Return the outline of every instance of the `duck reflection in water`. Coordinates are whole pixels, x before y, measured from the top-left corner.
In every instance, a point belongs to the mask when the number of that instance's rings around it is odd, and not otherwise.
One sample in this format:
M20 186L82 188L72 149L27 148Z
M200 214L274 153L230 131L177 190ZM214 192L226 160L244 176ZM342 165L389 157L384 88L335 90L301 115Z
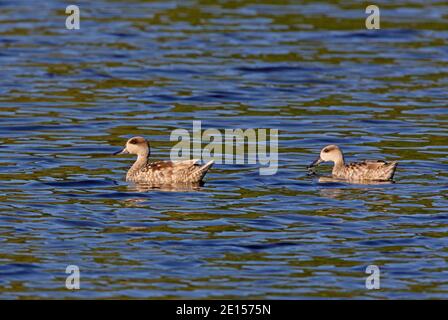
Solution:
M169 185L162 185L142 183L135 183L129 184L128 188L130 191L141 192L157 191L172 192L193 192L200 191L205 183L203 181L198 183L180 183Z
M353 195L353 192L349 192L351 186L358 186L356 194L360 192L364 192L368 189L373 189L362 186L371 186L388 185L396 183L392 180L384 181L367 180L353 179L347 179L335 178L332 176L321 176L310 170L307 175L311 176L316 177L318 182L324 188L319 188L319 194L324 197L328 198L341 200L342 199L347 199L347 196Z

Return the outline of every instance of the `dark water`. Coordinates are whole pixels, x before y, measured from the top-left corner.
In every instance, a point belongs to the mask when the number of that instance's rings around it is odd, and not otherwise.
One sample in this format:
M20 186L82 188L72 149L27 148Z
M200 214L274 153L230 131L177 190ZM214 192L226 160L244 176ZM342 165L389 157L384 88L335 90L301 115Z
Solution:
M81 30L65 30L65 1L1 1L0 10L0 298L448 298L448 117L447 98L448 76L448 4L444 1L376 1L381 10L381 30L364 30L365 5L357 1L201 1L80 1ZM110 156L132 135L143 135L151 140L154 159L169 159L171 131L180 128L191 130L193 120L201 120L204 128L279 128L279 172L273 176L259 176L257 165L215 165L209 173L206 184L198 190L144 190L128 185L123 178L132 158ZM349 160L376 159L400 160L395 184L362 185L325 181L307 175L306 168L323 146L331 143L340 144ZM71 292L65 288L66 266L78 265L81 273L81 290ZM365 289L366 266L377 265L381 271L381 290ZM329 165L319 170L328 175Z

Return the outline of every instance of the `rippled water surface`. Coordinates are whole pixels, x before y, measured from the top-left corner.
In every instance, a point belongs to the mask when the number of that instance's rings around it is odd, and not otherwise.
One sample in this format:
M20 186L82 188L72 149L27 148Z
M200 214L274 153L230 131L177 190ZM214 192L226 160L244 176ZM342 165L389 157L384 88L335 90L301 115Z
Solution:
M365 4L358 1L100 1L80 2L81 30L65 30L65 1L1 1L0 7L0 296L4 298L426 298L448 298L448 105L448 4L444 1L376 1L381 10L381 30L365 30ZM201 120L203 129L256 128L279 129L279 171L273 176L259 176L259 165L215 164L202 188L175 190L137 188L123 181L132 157L111 157L133 134L150 138L154 159L168 159L173 142L169 140L172 129L192 129L193 120ZM308 176L306 168L324 145L340 144L349 160L384 159L400 161L394 184L351 184ZM80 266L82 290L72 291L65 289L66 265ZM366 266L377 265L381 272L381 290L366 290ZM331 167L323 165L318 172L328 176Z

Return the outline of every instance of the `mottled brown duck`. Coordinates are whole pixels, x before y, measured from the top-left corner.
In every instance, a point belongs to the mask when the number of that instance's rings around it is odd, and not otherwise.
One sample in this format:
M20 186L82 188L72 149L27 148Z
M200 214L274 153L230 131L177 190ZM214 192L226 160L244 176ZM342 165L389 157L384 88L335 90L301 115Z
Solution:
M308 167L310 168L314 167L323 162L333 162L334 164L332 171L332 176L335 178L349 180L370 180L383 181L390 180L393 178L397 165L396 161L387 162L380 160L366 160L362 162L354 162L356 163L345 164L344 156L341 149L335 145L329 145L322 149L319 157Z
M163 161L149 162L150 148L149 143L142 137L133 137L127 141L125 148L114 154L132 154L137 155L137 159L127 173L126 178L127 181L138 183L143 183L155 185L166 185L182 183L200 183L214 162L211 161L204 165L199 165L197 160Z

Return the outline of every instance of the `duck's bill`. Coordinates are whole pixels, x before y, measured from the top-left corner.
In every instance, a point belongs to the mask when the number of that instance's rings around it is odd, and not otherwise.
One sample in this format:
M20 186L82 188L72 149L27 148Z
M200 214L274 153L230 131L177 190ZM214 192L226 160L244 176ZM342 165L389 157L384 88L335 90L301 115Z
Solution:
M323 160L319 157L309 165L308 168L312 168L319 165L319 164L323 162Z
M118 151L112 154L114 155L129 154L128 150L125 148L125 149Z

